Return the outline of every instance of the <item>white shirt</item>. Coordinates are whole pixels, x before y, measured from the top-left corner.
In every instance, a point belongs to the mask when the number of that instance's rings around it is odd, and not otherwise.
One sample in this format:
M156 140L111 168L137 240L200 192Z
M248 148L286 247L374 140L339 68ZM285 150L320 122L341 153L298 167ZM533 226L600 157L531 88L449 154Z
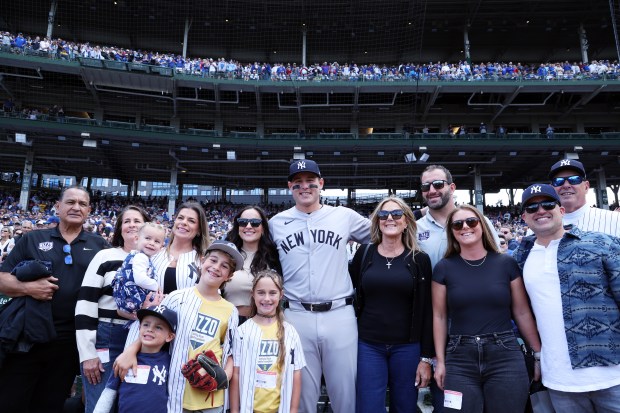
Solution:
M541 351L541 365L542 381L545 386L554 390L568 392L581 392L601 390L620 384L620 365L611 367L595 367L572 369L564 323L560 284L557 268L557 253L560 239L551 242L547 248L535 242L524 266L523 275L525 286L531 302L542 344Z

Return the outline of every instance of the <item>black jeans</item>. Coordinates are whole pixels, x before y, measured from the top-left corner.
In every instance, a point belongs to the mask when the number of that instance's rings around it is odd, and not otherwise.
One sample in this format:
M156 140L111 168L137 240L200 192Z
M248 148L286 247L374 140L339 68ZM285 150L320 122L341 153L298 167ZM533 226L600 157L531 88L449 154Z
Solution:
M444 390L462 393L462 406L461 413L499 412L508 413L523 413L528 397L529 381L522 351L513 332L508 331L477 336L468 336L460 335L450 336L449 342L446 348L446 374L444 384ZM454 410L445 406L444 411L449 412Z
M79 360L76 342L74 338L36 345L27 353L9 354L0 370L0 408L3 412L20 413L61 413L65 401L70 395L71 387L75 377L79 372Z

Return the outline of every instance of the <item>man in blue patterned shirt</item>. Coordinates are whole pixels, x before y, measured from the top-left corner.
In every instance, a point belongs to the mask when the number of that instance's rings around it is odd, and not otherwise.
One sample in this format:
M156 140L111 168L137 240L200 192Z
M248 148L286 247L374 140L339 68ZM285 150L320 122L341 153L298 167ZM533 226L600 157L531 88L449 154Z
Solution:
M555 411L564 413L605 412L620 412L620 239L599 232L584 232L577 228L565 229L562 220L565 211L554 188L546 184L533 184L525 190L522 198L523 218L535 235L524 238L514 255L523 271L523 277L535 316L542 343L540 358L543 384L548 388Z

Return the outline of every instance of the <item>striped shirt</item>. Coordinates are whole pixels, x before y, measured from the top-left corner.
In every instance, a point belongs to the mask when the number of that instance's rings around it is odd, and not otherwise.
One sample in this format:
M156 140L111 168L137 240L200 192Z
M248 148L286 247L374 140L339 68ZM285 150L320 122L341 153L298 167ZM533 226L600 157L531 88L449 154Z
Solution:
M591 207L586 204L572 213L566 213L563 218L564 225L573 225L577 227L582 231L601 232L611 236L620 237L620 213L609 210Z
M79 293L75 313L76 336L80 362L98 357L95 345L99 318L119 319L124 320L117 313L117 308L112 293L111 283L117 271L128 254L121 247L102 250L95 255L87 268Z
M233 347L234 351L233 358L234 366L239 368L239 380L240 412L252 412L253 408L258 359L260 354L261 339L263 334L260 327L250 319L238 328ZM284 369L280 391L280 404L279 413L289 412L291 404L293 385L293 372L302 369L306 364L299 336L297 332L291 324L284 322L285 337L284 342L286 353L284 363Z

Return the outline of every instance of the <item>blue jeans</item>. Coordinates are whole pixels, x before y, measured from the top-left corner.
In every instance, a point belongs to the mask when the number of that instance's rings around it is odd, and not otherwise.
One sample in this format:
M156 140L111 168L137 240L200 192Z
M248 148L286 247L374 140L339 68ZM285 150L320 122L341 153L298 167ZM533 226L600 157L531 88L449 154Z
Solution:
M620 412L620 384L609 388L595 391L574 393L559 391L548 389L552 404L556 412L569 413L616 413Z
M83 377L83 384L86 406L85 412L89 413L93 411L100 396L106 386L107 382L113 371L113 364L116 358L121 354L124 349L126 339L129 330L122 325L105 322L99 322L97 330L96 345L97 349L109 348L109 357L110 361L107 363L102 363L105 371L101 373L101 380L99 384L95 385L89 384L87 380ZM82 371L81 365L80 370Z
M386 412L385 406L386 390L389 385L390 392L390 413L416 413L417 397L417 389L415 385L415 377L420 358L420 347L419 343L393 345L375 344L358 339L357 380L356 403L358 413L371 413Z
M444 384L444 389L462 393L462 406L460 413L500 412L505 413L523 413L529 394L529 381L523 354L513 331L487 334L477 336L454 335L450 337L446 350L446 374ZM444 406L444 412L459 411Z

